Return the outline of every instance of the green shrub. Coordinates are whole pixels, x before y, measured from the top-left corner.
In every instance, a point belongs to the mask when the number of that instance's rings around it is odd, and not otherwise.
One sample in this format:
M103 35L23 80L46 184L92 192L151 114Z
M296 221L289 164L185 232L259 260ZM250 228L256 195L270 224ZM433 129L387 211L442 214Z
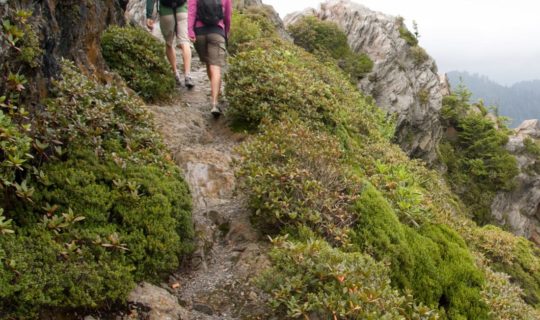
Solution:
M364 53L358 54L353 52L348 44L346 35L334 22L324 21L312 16L305 16L287 28L293 38L295 44L316 55L323 61L328 61L328 58L333 59L338 65L342 69L349 75L354 82L361 78L371 71L373 67L373 61Z
M31 20L32 12L31 10L19 8L15 10L8 7L2 20L0 26L1 33L0 38L0 45L13 49L14 47L18 50L6 50L8 58L12 60L7 62L6 64L15 62L31 68L37 68L40 64L39 60L43 53L43 49L41 49L39 39L36 31L38 27L35 19ZM3 72L9 70L7 67Z
M356 218L348 213L348 209L354 200L354 183L344 174L345 168L342 163L343 155L338 141L330 135L310 130L298 120L285 120L275 125L265 125L262 133L241 147L240 153L244 160L240 165L237 172L243 182L243 187L249 198L249 203L254 213L254 220L265 232L276 233L285 227L290 230L304 226L309 226L332 241L341 241L343 236L338 229L350 226Z
M2 295L0 310L18 311L52 307L64 308L100 306L105 302L124 299L136 282L144 279L157 280L161 274L178 266L178 258L189 250L192 233L190 222L190 196L178 170L171 167L167 170L151 165L129 164L123 168L111 158L100 161L91 150L69 152L67 161L47 164L41 168L47 173L44 180L34 185L35 191L33 198L35 205L27 205L10 212L16 226L16 235L1 238L0 242L6 256L3 261L6 268L0 278L11 279L8 291ZM40 272L35 271L36 266L41 266Z
M263 9L260 10L255 7L251 7L241 13L234 11L232 18L232 29L236 31L229 36L227 51L233 55L237 54L246 43L262 38L270 38L277 37L276 27L271 22L267 12Z
M262 31L259 25L247 16L240 13L234 12L232 18L232 28L236 31L231 34L228 43L228 52L234 55L234 54L238 53L242 44L249 42L253 40L258 39L262 36Z
M59 147L69 145L74 141L80 141L84 144L95 149L95 153L102 154L109 152L122 153L122 157L135 162L159 163L163 162L167 155L160 136L154 129L152 118L145 108L141 100L135 96L127 93L122 88L114 86L105 86L89 79L77 71L71 62L63 61L62 72L62 78L56 82L52 97L46 102L47 112L41 115L42 119L34 125L34 129L41 142L47 144L46 153L48 157Z
M519 238L494 226L487 226L475 230L476 237L474 244L492 263L491 265L492 269L499 272L503 272L509 275L511 280L522 288L525 301L531 305L538 307L540 306L540 249L530 242L523 238Z
M4 188L9 187L16 182L16 174L23 171L23 165L32 158L29 155L31 139L27 136L21 133L15 125L11 123L10 117L5 115L1 110L0 113L0 188Z
M386 266L373 260L370 256L359 253L348 253L332 247L327 243L321 240L308 240L304 243L300 242L285 241L281 239L277 241L277 246L270 254L274 266L268 271L262 280L263 286L271 295L271 305L282 318L286 315L286 319L308 319L312 318L335 319L438 319L436 312L425 307L414 304L410 296L400 296L398 292L392 289L387 281Z
M418 38L416 35L409 31L404 22L404 18L400 16L399 15L396 19L396 24L398 28L400 35L401 38L406 41L406 42L410 47L414 47L418 45Z
M192 227L190 217L190 196L179 170L168 160L165 148L140 100L116 86L104 86L90 80L76 71L72 63L63 62L62 78L55 82L50 98L32 120L32 131L22 124L17 127L7 118L16 114L0 114L0 124L4 134L0 143L7 159L4 163L9 170L1 172L4 180L13 180L14 192L0 192L0 318L34 318L38 312L49 309L72 309L101 307L109 303L122 302L136 282L144 280L158 281L163 274L177 267L181 256L191 250ZM22 152L27 160L22 169L13 170L6 165Z
M101 39L103 56L112 70L119 73L126 81L128 85L147 101L154 101L164 99L168 97L174 92L175 82L171 67L165 59L164 52L164 45L147 32L141 28L135 27L126 27L110 26L103 34Z
M478 270L466 245L459 235L444 225L434 225L426 224L417 230L401 224L389 204L378 191L368 184L357 201L356 208L358 219L354 240L362 249L373 254L379 259L390 261L390 275L394 284L403 289L411 289L416 300L422 302L429 306L442 308L450 319L487 319L487 306L482 303L480 293L484 281L483 274Z
M401 26L399 29L400 36L409 46L413 47L417 47L418 45L418 40L415 35L408 30L405 26Z
M286 42L275 39L252 42L249 48L232 59L226 81L226 92L230 106L228 113L234 122L246 124L250 128L256 128L263 118L279 119L281 115L292 110L301 113L306 122L314 126L324 126L330 129L335 128L338 121L348 125L347 130L354 130L375 137L386 130L385 115L376 107L368 103L355 88L343 76L335 67L322 64L304 51Z
M483 301L490 306L489 315L491 319L521 319L525 320L532 319L540 319L540 310L525 303L521 298L523 291L519 286L511 283L510 278L507 274L493 271L487 268L486 277L487 278L486 285L483 291ZM484 260L482 263L487 264Z
M525 138L523 141L524 147L524 151L529 154L538 157L540 157L540 142L537 141L530 138Z
M422 47L418 46L415 46L410 49L410 52L416 65L420 65L425 62L429 59L429 56L426 51Z

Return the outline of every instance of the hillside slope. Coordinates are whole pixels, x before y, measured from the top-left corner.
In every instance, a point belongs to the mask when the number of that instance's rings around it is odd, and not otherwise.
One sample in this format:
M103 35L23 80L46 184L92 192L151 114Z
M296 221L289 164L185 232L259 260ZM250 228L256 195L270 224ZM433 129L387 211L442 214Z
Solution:
M442 135L442 131L439 119L442 97L442 90L437 73L436 63L418 44L418 40L405 27L402 19L371 10L355 2L341 0L325 1L318 10L309 9L303 12L291 14L285 18L285 23L290 26L301 17L307 15L312 15L324 20L336 23L347 36L350 47L357 53L365 52L374 62L373 70L359 82L359 87L364 93L373 97L379 107L397 116L396 140L410 156L420 158L431 164L436 158L436 147Z

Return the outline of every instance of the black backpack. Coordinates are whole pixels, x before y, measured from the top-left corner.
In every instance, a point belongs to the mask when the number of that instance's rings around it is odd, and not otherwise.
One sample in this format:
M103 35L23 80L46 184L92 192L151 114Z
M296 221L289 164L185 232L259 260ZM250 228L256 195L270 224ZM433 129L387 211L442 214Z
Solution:
M221 0L197 0L197 19L203 23L208 26L214 26L218 24L220 20L224 19L223 6Z
M160 0L160 1L163 6L175 9L184 5L187 1L188 0Z

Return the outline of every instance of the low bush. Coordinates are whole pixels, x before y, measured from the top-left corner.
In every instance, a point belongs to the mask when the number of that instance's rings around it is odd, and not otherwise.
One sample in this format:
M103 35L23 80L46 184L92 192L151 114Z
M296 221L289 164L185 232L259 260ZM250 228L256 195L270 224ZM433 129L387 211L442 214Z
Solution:
M19 152L31 153L21 168L2 171L3 181L10 181L16 192L1 192L0 197L0 312L1 318L34 318L40 312L51 308L60 309L92 308L123 301L136 282L144 280L158 281L162 275L178 266L180 257L190 251L193 234L190 217L191 203L189 192L178 169L167 158L166 150L152 127L152 122L139 99L114 86L103 86L76 72L72 63L64 62L61 79L56 81L50 98L35 116L31 130L25 130L23 125L16 126L1 113L0 124L5 134L0 142L8 161L15 159Z
M28 136L20 132L17 126L12 123L10 117L5 115L0 109L0 174L0 188L2 189L10 186L15 183L17 174L23 171L23 165L32 158L29 155L31 140Z
M367 54L363 53L358 54L352 51L348 43L346 35L334 22L324 21L312 16L304 16L295 23L289 26L288 30L294 40L294 43L319 57L323 61L327 61L332 58L338 66L349 75L354 82L362 78L373 69L373 63Z
M402 296L390 286L385 265L374 261L370 256L364 254L344 252L331 246L322 240L307 240L303 242L288 241L281 239L276 241L276 247L270 254L274 266L270 269L262 279L263 286L271 295L271 304L278 314L284 316L288 319L308 319L312 318L335 319L438 319L437 312L421 305L416 305L410 296Z
M298 120L284 120L276 125L269 124L263 127L263 133L242 146L240 153L244 160L236 171L243 181L243 188L249 196L249 202L254 214L254 222L268 233L277 233L284 228L291 230L307 225L332 241L340 242L344 238L339 230L351 225L356 218L347 211L354 201L355 185L344 173L343 156L338 140L327 134L310 130Z
M124 78L128 85L147 101L152 101L161 100L169 97L174 92L175 82L171 67L165 59L164 50L164 45L143 29L138 27L126 27L110 26L103 34L101 39L103 56L110 68Z
M538 307L540 306L540 249L536 247L530 242L523 238L519 238L494 226L487 226L475 230L476 241L474 243L477 248L481 252L492 262L491 267L494 271L503 272L509 275L511 280L522 288L525 301L531 305Z
M260 38L262 34L262 31L259 25L247 16L240 13L234 12L232 18L232 28L236 31L233 32L228 40L228 52L233 55L239 52L241 45L243 44Z
M484 282L483 274L478 270L466 245L459 235L444 225L434 225L426 224L417 230L401 224L389 204L377 190L368 184L363 190L361 195L356 204L358 219L353 240L364 251L373 254L377 259L386 260L390 263L390 274L393 284L403 289L410 289L416 299L431 307L440 308L450 319L487 319L487 306L481 302L481 289Z
M386 131L387 123L383 112L375 106L368 103L356 89L343 76L335 67L321 63L308 53L284 41L273 39L252 42L246 50L231 59L230 71L227 75L225 90L230 104L229 115L235 122L244 124L251 129L257 128L263 118L279 119L281 114L293 111L300 113L307 123L312 126L324 127L334 131L338 122L346 124L348 130L354 130L374 138Z
M234 12L232 18L232 29L236 31L230 34L228 41L228 52L234 55L241 51L242 47L249 42L262 38L270 38L277 37L276 27L271 22L267 12L262 7L259 11L256 7L251 7L241 12Z

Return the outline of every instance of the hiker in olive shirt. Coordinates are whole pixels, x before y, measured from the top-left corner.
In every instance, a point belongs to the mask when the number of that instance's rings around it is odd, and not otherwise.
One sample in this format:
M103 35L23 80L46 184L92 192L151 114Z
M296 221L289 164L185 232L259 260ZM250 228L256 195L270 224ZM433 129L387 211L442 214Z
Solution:
M147 0L146 4L147 14L147 27L153 31L154 20L152 19L155 5L155 1L159 1L158 11L160 16L160 26L162 34L166 42L166 54L174 73L177 84L181 85L181 79L176 64L175 39L176 38L177 45L182 51L184 66L185 86L191 88L195 85L190 75L191 65L191 53L190 40L188 37L188 29L187 24L188 20L187 5L187 1L176 0L180 3L185 2L176 9L166 6L165 0ZM176 19L172 12L176 11Z

